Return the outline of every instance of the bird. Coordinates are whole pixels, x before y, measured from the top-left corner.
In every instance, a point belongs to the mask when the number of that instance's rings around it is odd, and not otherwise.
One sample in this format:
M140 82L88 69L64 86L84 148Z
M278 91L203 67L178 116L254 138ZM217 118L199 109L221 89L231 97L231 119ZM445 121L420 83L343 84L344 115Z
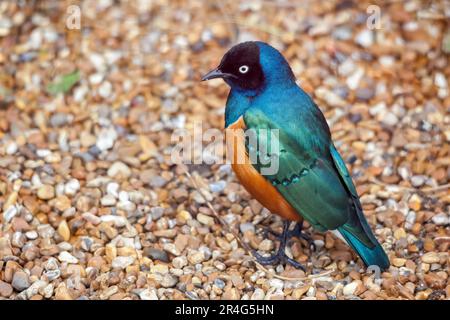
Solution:
M333 143L330 130L324 115L311 97L298 85L290 65L280 52L272 46L262 41L247 41L235 45L224 54L218 67L212 70L202 77L202 82L220 77L230 88L225 109L225 129L242 132L226 142L228 151L235 152L243 150L243 161L232 161L231 165L239 181L250 194L272 213L284 217L283 234L276 234L280 242L277 252L268 258L255 253L258 262L265 265L283 263L305 270L304 266L287 255L285 249L289 239L294 236L311 241L311 237L302 230L304 219L318 232L333 232L346 242L362 260L366 267L376 266L383 270L389 268L390 262L384 250L373 233L364 215L361 203L350 173L344 161ZM274 130L278 133L272 141L278 143L278 152L265 151L251 146L243 133L249 130L255 132L257 142L268 147L272 145L267 137L267 130ZM277 170L273 172L266 171L268 158L278 162ZM294 230L288 229L292 221L296 222ZM256 159L250 156L256 150Z

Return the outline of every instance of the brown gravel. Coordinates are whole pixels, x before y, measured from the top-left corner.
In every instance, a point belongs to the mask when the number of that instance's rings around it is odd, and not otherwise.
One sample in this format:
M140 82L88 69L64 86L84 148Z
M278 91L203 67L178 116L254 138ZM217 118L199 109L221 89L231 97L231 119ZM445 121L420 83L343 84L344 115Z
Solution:
M67 5L78 1L35 1L21 7L13 1L0 1L0 299L420 299L450 299L449 270L450 223L449 194L450 158L450 65L450 13L448 1L395 1L381 6L381 29L369 30L366 25L368 1L304 1L302 5L263 1L228 1L220 5L198 0L172 2L158 1L82 1L82 30L70 30L65 27ZM303 88L313 96L329 121L337 147L351 169L368 220L389 256L393 266L378 277L366 271L351 249L331 234L312 233L317 249L314 253L296 239L289 249L293 257L307 266L307 273L278 265L261 270L233 234L237 234L251 247L265 253L276 247L276 240L263 238L263 228L280 229L282 222L257 203L237 182L228 165L194 165L187 167L198 187L184 174L183 167L172 164L170 152L174 146L171 136L176 128L193 129L194 122L202 120L204 128L223 128L223 114L227 88L219 82L199 83L200 75L214 67L231 43L260 38L282 50ZM49 86L63 76L78 70L80 78L66 94L52 94ZM203 193L229 229L222 226L202 196Z

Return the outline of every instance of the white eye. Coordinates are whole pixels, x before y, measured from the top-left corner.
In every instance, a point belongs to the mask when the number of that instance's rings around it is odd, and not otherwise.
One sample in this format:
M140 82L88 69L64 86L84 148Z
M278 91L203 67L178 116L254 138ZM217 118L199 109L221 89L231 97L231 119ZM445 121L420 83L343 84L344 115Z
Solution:
M249 67L247 65L243 65L239 67L239 72L243 74L247 73L249 71Z

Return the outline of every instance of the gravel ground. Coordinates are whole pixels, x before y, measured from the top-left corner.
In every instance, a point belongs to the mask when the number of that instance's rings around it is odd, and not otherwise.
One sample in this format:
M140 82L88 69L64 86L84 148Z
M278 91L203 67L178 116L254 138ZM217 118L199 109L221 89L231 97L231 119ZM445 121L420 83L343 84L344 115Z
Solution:
M449 270L450 230L449 226L450 76L450 1L387 1L381 8L380 28L372 30L366 26L368 1L306 1L301 3L276 1L217 2L195 1L82 1L81 31L66 28L67 6L81 1L43 1L28 1L23 9L12 1L0 1L0 297L6 299L338 299L450 299ZM307 273L280 265L264 268L256 265L246 246L268 253L276 247L276 240L264 238L264 228L281 229L282 221L262 207L239 185L228 164L178 166L171 163L172 133L179 128L192 129L194 121L203 121L203 128L222 128L227 87L218 81L199 83L199 76L215 66L230 44L251 39L262 39L283 50L304 89L314 97L330 123L336 145L350 167L368 220L391 260L392 267L381 275L368 273L352 251L334 235L311 232L317 249L313 251L295 239L287 251L307 267Z

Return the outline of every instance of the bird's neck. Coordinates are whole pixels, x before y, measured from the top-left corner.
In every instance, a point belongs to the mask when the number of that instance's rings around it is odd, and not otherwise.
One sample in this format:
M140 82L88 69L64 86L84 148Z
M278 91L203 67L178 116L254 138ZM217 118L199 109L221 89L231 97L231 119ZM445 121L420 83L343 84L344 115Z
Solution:
M244 114L247 109L251 106L252 101L256 95L250 95L247 91L243 91L231 89L227 100L225 111L225 128L237 121L240 116Z

